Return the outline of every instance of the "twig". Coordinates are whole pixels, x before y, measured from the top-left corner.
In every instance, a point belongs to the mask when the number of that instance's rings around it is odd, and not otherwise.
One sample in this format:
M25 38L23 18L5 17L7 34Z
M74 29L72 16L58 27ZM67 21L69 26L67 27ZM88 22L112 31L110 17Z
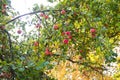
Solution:
M90 23L85 15L84 16L84 17L90 28L91 28L91 27Z
M35 14L38 19L39 19L39 23L41 23L42 19L36 14Z

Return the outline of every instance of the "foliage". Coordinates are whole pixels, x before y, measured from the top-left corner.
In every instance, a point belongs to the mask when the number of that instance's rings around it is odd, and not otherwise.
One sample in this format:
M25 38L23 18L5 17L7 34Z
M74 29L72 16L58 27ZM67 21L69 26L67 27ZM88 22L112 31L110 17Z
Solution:
M107 75L103 74L105 70L108 71L107 67L110 66L112 62L117 62L116 57L117 59L117 53L114 52L113 49L119 43L120 37L120 21L119 23L120 17L120 0L62 0L53 8L49 7L40 7L36 4L34 8L32 13L25 14L17 17L13 19L9 20L9 16L5 10L3 14L4 7L3 4L9 4L6 0L2 0L0 4L2 7L0 7L1 10L0 15L0 27L1 31L0 38L0 52L1 76L0 77L9 78L13 78L18 79L27 80L27 79L31 80L35 79L36 80L45 78L49 80L53 80L46 75L47 71L52 71L51 75L59 80L64 79L65 74L67 73L65 69L70 68L73 73L74 75L74 72L78 73L78 76L85 79L92 79L97 76L97 78L101 80L106 78L113 79ZM61 73L56 77L54 75L55 69ZM72 70L70 66L66 66L69 64L75 65L75 69ZM26 18L26 21L20 19L20 17L26 16L31 15ZM119 78L119 72L113 76L115 79ZM51 3L57 0L49 0ZM43 10L47 8L49 10ZM7 28L3 28L4 25ZM33 28L30 31L29 28ZM84 75L86 77L81 77ZM39 10L42 9L42 11Z

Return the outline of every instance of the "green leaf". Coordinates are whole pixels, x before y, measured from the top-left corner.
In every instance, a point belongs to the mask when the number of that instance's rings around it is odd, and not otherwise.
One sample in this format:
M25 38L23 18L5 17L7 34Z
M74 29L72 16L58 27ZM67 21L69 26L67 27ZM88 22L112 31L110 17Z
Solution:
M36 70L41 70L46 67L49 63L50 62L46 61L44 62L40 62L40 64L36 66Z
M26 68L18 68L18 71L23 72L25 69Z
M29 61L28 63L28 67L33 67L35 65L34 61Z
M46 0L49 2L53 3L55 1L53 0Z
M25 57L21 56L20 59L20 60L24 61L22 60L25 60Z

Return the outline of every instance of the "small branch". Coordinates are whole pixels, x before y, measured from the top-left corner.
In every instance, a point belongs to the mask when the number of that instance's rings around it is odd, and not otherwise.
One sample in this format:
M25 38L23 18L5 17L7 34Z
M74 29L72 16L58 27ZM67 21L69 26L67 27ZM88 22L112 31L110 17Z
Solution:
M65 59L73 63L77 63L80 64L80 62L79 61L75 61L69 58L67 59Z
M98 67L93 67L89 65L88 67L89 67L93 70L101 74L102 74L102 72L95 68L100 68ZM103 69L101 67L100 69L103 71Z
M79 63L79 61L75 61L71 59L69 59L71 58L67 56L67 59L65 59L73 63ZM57 54L53 54L53 56L57 56L58 57L62 55Z
M119 34L120 34L120 31L119 31L115 33L108 37L111 38L112 38Z
M39 23L41 23L42 20L41 19L37 14L35 14L38 19L39 19Z

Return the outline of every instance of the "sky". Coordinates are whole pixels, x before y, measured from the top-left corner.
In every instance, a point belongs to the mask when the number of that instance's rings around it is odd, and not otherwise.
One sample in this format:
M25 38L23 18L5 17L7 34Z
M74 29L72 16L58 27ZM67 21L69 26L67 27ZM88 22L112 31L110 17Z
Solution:
M32 6L36 3L40 5L41 4L47 6L51 6L55 5L55 3L53 4L46 1L48 0L11 0L11 4L13 8L15 8L18 12L19 10L20 14L23 14L31 11L29 11L29 8L32 9Z

